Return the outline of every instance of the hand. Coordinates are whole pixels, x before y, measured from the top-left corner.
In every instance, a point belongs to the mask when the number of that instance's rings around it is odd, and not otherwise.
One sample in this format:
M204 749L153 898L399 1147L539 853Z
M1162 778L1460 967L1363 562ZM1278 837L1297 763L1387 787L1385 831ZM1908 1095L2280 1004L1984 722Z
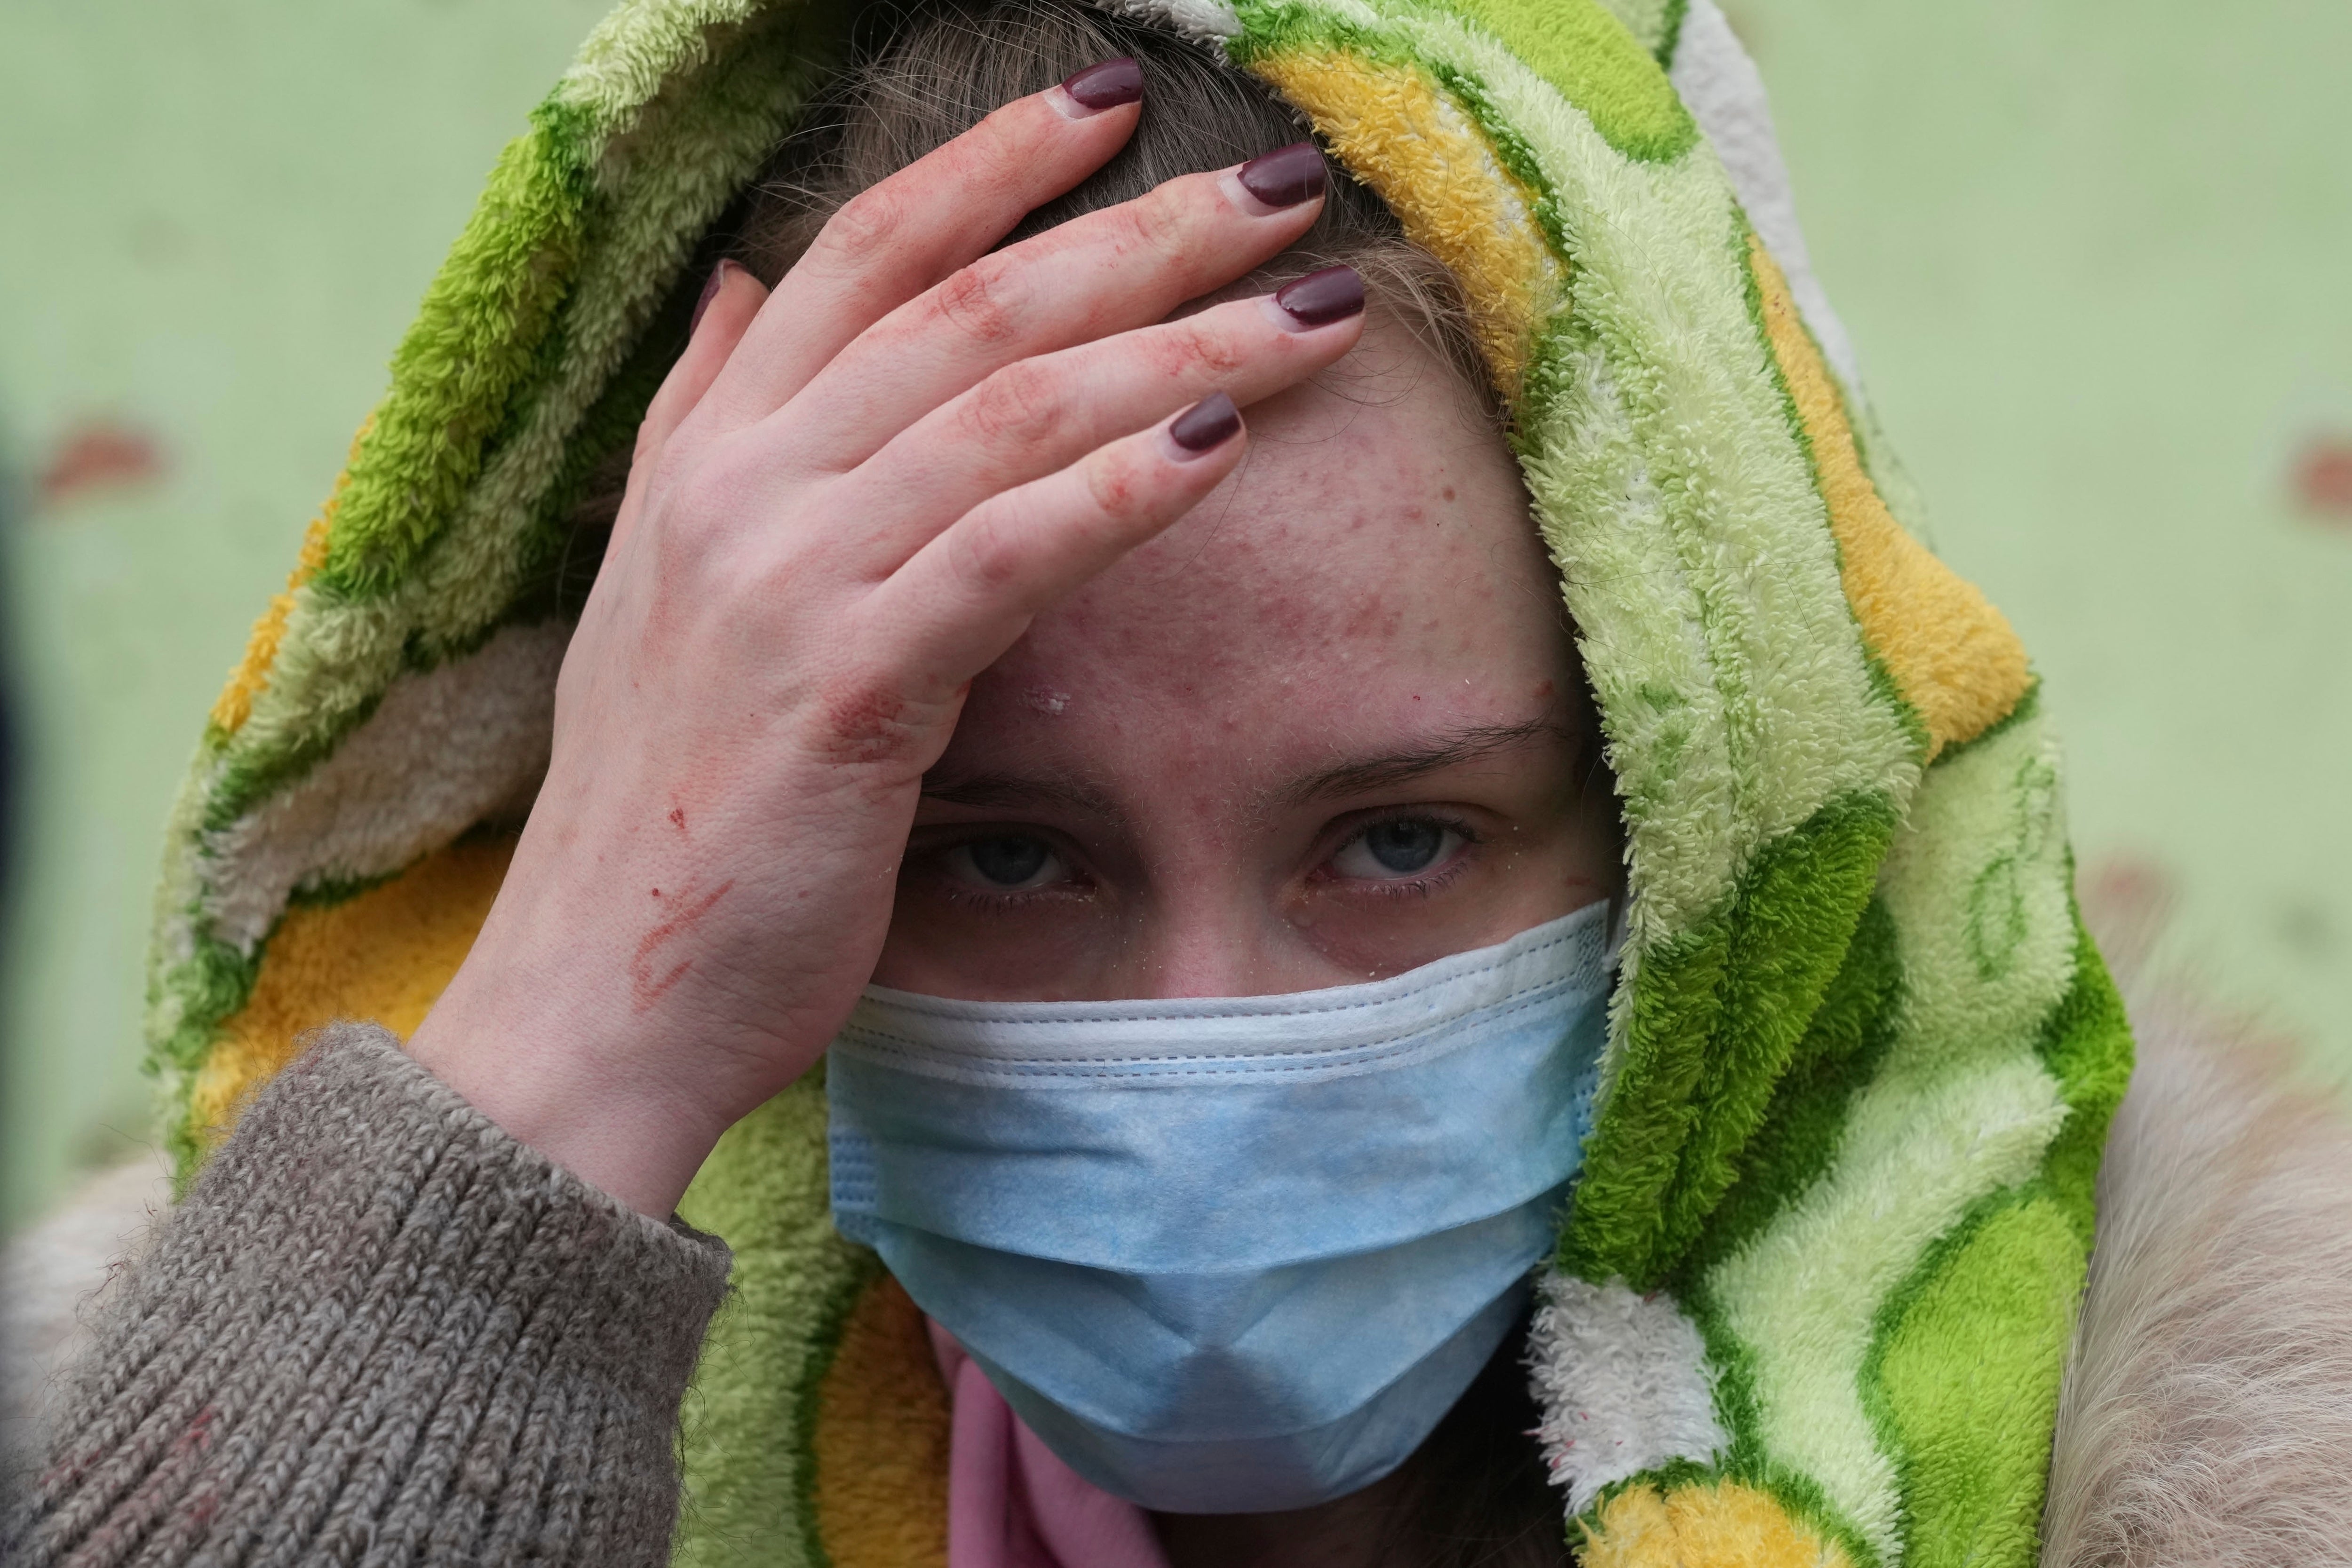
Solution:
M772 295L740 267L727 267L641 428L626 497L558 682L552 763L499 897L471 954L410 1045L413 1054L509 1132L639 1210L667 1215L722 1131L809 1068L871 975L922 777L947 743L970 682L1018 639L1035 614L1173 522L1237 465L1245 442L1231 409L1307 378L1353 346L1361 316L1303 320L1265 297L1223 304L1170 322L1169 312L1248 273L1303 235L1321 201L1296 197L1301 162L1195 175L990 255L1024 214L1078 183L1126 141L1139 113L1132 102L1093 113L1059 88L1019 101L846 204Z

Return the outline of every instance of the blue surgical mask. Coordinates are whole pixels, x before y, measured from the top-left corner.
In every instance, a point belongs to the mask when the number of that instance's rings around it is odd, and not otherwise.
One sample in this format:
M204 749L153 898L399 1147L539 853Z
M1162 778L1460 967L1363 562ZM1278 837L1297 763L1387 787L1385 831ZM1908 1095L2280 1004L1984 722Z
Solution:
M1417 1448L1494 1353L1525 1305L1529 1270L1547 1252L1587 1131L1601 1044L1610 961L1606 905L1596 904L1486 949L1456 955L1384 981L1292 995L1097 1003L978 1003L869 988L830 1052L833 1215L843 1235L875 1248L920 1307L961 1342L1022 1418L1074 1469L1103 1489L1157 1511L1242 1513L1304 1507L1371 1485Z

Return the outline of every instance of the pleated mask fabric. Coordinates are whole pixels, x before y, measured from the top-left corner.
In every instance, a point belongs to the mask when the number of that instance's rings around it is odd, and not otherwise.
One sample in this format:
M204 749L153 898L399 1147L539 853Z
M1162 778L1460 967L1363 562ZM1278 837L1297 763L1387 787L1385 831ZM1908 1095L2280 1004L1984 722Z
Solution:
M1116 1494L1168 1511L1253 1511L1305 1506L1370 1485L1410 1455L1475 1375L1526 1305L1528 1271L1548 1254L1590 1124L1610 981L1608 905L1599 903L1490 947L1454 956L1383 981L1289 995L1173 1001L981 1003L871 988L830 1051L828 1076L834 1216L842 1235L873 1247L917 1301L963 1344L1024 1419L1077 1472Z

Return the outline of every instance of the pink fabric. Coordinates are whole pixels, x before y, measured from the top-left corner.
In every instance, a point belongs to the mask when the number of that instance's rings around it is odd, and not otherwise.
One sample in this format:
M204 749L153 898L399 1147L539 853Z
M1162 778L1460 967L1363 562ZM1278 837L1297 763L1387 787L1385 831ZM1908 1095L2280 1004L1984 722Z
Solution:
M949 1482L948 1568L1169 1568L1145 1511L1096 1487L1067 1467L1025 1426L951 1335L927 1318L932 1347L950 1395L952 1413Z

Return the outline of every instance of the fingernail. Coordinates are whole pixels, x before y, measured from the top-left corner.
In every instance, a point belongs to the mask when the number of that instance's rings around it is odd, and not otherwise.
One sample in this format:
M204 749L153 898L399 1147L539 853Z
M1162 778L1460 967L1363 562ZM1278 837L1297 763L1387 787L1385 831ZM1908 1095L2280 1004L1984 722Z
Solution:
M1228 394L1219 391L1177 416L1168 428L1169 438L1178 449L1180 461L1197 457L1227 442L1240 431L1243 419Z
M1286 284L1271 298L1280 312L1301 330L1324 326L1360 313L1365 306L1365 289L1360 274L1351 267L1337 266L1313 272Z
M1134 57L1119 57L1093 65L1068 77L1060 84L1062 92L1087 116L1139 100L1143 94L1144 81L1140 65Z
M1310 141L1302 141L1259 156L1238 168L1235 177L1250 195L1265 205L1277 209L1294 206L1323 193L1327 182L1326 163L1318 148Z
M716 264L706 282L692 313L689 325L689 338L696 331L708 308L719 291L730 269L740 265L730 259L723 258Z

